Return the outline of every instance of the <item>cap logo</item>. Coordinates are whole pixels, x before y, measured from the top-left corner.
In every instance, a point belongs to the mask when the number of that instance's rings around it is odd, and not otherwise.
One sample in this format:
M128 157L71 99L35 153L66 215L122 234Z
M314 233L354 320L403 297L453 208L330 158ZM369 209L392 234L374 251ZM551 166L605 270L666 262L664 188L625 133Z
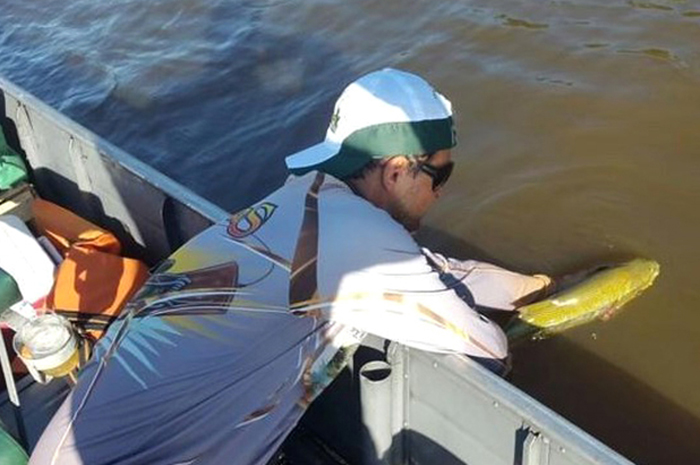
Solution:
M330 128L331 132L335 133L337 129L339 120L340 118L340 114L339 116L340 109L336 109L335 113L332 115L330 123Z

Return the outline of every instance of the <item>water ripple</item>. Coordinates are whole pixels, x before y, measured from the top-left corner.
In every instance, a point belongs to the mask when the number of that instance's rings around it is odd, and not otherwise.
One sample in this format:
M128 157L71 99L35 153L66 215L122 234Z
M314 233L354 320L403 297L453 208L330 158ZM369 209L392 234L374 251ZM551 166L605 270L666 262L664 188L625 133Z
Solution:
M510 17L507 15L503 14L495 17L502 20L502 24L509 27L517 27L535 30L542 29L547 29L550 25L543 23L537 23L527 20Z

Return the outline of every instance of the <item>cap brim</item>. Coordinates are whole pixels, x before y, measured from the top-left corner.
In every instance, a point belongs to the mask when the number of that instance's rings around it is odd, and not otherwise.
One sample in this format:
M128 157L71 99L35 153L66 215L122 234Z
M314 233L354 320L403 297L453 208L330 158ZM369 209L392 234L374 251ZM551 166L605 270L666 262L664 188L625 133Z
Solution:
M301 175L307 172L318 168L322 164L337 155L340 149L340 144L336 144L325 141L300 151L285 158L285 162L290 172L297 175Z

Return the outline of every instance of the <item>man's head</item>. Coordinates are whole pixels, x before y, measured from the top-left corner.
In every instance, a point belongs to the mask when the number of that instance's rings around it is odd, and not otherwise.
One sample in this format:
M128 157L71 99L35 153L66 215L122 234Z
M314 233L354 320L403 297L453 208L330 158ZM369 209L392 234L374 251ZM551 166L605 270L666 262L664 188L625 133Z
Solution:
M418 76L394 69L384 69L363 76L348 86L337 100L325 140L318 144L288 157L285 162L292 173L303 174L312 170L318 170L345 180L361 195L388 212L410 230L416 229L421 218L438 195L451 170L450 150L456 143L450 102Z
M409 231L414 231L419 228L421 219L441 194L441 190L451 173L453 165L450 149L443 149L431 154L416 156L398 156L388 157L370 164L354 176L346 180L353 190L376 206L385 210Z

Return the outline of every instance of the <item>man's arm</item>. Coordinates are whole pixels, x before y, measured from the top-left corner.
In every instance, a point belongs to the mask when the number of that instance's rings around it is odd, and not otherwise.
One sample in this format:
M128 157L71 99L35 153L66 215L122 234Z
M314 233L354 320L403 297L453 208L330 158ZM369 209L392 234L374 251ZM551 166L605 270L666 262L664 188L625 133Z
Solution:
M507 339L500 327L473 309L451 287L446 286L418 249L403 251L395 249L375 249L373 253L345 260L343 269L336 277L322 259L319 268L321 279L321 294L328 296L331 320L416 348L429 351L459 353L482 358L503 359L508 354Z
M514 272L492 264L471 260L459 260L445 257L426 248L421 248L431 266L435 269L444 283L455 290L460 297L476 309L482 309L512 311L522 306L542 299L553 292L555 284L553 279L543 274L527 275Z
M362 199L341 189L321 191L319 203L319 241L317 271L320 306L329 307L331 319L367 332L417 348L430 351L460 353L483 358L501 359L507 356L507 340L501 328L477 312L451 288L440 279L440 274L428 261L408 232L385 212L370 205Z

